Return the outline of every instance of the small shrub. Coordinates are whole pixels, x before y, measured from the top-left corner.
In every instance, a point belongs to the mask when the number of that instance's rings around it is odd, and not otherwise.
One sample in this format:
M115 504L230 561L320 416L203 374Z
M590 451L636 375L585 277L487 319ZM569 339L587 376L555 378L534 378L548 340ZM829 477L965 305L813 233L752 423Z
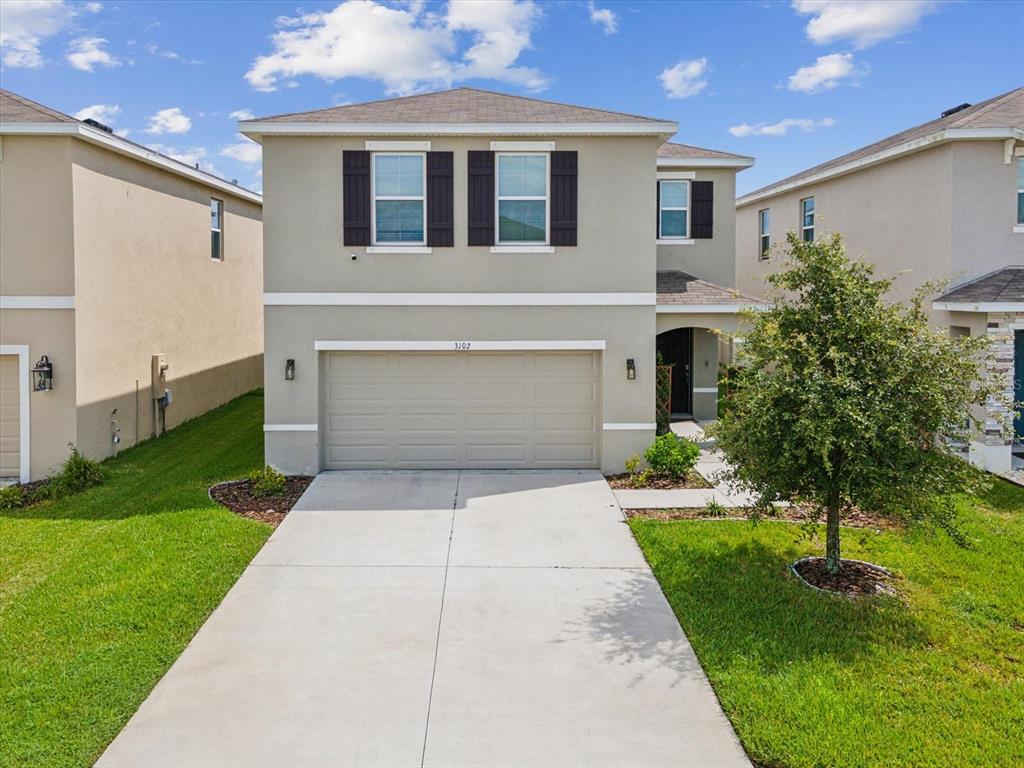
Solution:
M82 455L74 445L70 444L71 453L64 463L60 474L47 485L59 484L67 494L80 492L88 488L102 484L105 479L105 473L99 463Z
M252 494L258 498L263 498L277 495L281 493L285 490L286 476L269 466L267 466L262 469L251 473L248 478L252 484Z
M8 511L17 509L23 506L25 499L24 491L20 485L10 485L0 489L0 511Z
M682 477L693 468L699 456L700 450L696 443L669 432L665 434L658 436L645 452L645 457L652 470L656 473L676 478Z
M650 469L645 469L630 476L630 483L633 488L645 488L649 482L652 473Z
M635 475L639 470L642 460L639 455L634 455L625 460L625 470L631 475Z
M715 518L725 517L727 513L725 507L716 500L712 498L707 501L704 508L705 516Z

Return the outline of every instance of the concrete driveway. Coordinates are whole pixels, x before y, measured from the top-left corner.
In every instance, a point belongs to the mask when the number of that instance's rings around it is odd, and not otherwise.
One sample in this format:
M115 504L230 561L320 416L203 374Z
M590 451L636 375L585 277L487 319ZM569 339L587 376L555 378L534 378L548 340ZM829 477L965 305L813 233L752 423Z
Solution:
M97 764L101 766L466 766L698 766L705 768L750 765L603 478L596 472L433 472L345 472L321 474Z

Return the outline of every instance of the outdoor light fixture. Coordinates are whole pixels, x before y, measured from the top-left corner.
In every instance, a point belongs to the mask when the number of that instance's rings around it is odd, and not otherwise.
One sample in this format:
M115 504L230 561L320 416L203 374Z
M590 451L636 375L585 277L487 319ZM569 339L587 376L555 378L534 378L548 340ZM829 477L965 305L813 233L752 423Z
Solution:
M286 359L285 376L285 380L290 381L294 380L295 376L295 359Z
M53 367L46 355L43 355L33 368L32 370L34 385L34 391L48 391L53 389Z
M626 359L626 372L627 380L636 380L636 375L635 362L633 358Z

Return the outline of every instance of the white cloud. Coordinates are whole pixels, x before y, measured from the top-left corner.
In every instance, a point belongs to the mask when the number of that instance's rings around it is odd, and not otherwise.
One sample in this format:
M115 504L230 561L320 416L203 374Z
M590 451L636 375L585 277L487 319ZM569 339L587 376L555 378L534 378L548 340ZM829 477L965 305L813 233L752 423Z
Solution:
M809 93L832 89L838 86L843 79L861 77L865 72L856 68L853 53L836 53L823 56L817 58L814 64L800 68L788 79L788 90Z
M254 114L250 110L246 109L240 109L229 113L229 117L236 120L249 120L254 118Z
M97 13L101 11L103 7L102 3L98 2L89 2L85 4L86 10L91 13Z
M707 58L703 57L698 59L680 61L672 67L666 69L659 74L658 78L669 98L681 99L693 96L704 90L708 84L705 75L707 71Z
M165 133L182 134L187 133L191 127L191 119L183 113L179 107L161 109L149 118L150 122L144 132L154 134L161 134Z
M803 132L809 133L821 128L835 126L835 120L829 116L818 120L788 118L775 123L760 122L752 125L745 123L729 128L729 134L738 137L761 136L783 136L792 128L798 129Z
M73 68L92 73L94 66L114 67L121 65L121 61L102 48L109 42L105 39L100 37L81 37L70 41L66 59Z
M153 55L162 57L174 61L185 64L201 64L202 62L196 59L188 59L173 50L161 49L156 45L152 43L148 43L145 47L148 52Z
M238 143L226 146L221 150L220 154L246 164L256 164L261 162L262 156L262 149L261 145L250 140L246 140Z
M849 40L860 50L913 29L925 14L936 11L940 3L935 0L793 0L792 7L798 14L812 16L805 28L807 39L816 44L827 44L840 40Z
M129 129L124 128L120 129L114 130L114 134L121 137L127 138L131 132Z
M45 39L53 36L63 29L74 14L74 9L62 0L4 0L0 5L0 49L4 66L20 68L40 68L44 62L40 47Z
M605 35L611 35L617 33L617 16L611 9L603 8L597 8L593 0L589 0L588 5L590 22L604 26Z
M532 30L540 13L531 0L450 0L444 14L424 12L422 3L411 3L404 7L386 6L370 0L346 0L329 11L307 13L295 18L283 17L276 20L278 30L272 37L273 52L257 57L244 77L254 89L264 91L276 90L281 80L309 74L331 81L352 76L383 82L389 94L405 94L472 78L486 78L519 84L530 89L543 89L547 81L537 69L515 65L522 51L529 47ZM459 56L460 44L465 33L471 36L469 47Z
M122 111L119 105L112 105L96 104L82 108L73 115L76 119L81 120L92 119L108 125L112 124L116 120L116 116Z

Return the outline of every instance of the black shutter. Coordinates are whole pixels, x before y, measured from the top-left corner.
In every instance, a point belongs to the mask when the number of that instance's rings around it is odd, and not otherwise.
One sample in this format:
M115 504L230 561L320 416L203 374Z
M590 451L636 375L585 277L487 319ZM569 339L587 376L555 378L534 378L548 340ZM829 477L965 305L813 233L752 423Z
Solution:
M550 155L551 195L551 223L550 244L554 246L577 246L578 155L577 151L552 151Z
M371 163L371 152L363 150L343 150L343 216L344 244L354 246L369 246L371 242L371 187L370 183Z
M493 151L468 151L468 245L473 246L481 245L490 246L495 245L495 156Z
M713 181L691 181L691 237L695 239L708 239L713 237Z
M427 229L426 242L428 246L447 247L454 247L454 195L453 172L453 151L432 151L426 153L426 187Z
M656 181L656 238L660 236L660 191L661 183L660 181Z

